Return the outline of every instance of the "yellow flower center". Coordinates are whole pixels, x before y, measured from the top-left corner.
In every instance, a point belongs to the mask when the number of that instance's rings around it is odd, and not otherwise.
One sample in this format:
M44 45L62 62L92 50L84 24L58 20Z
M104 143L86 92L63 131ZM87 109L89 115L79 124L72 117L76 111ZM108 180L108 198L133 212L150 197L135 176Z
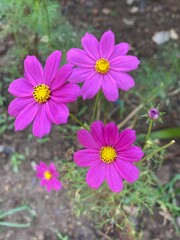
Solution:
M104 74L108 72L110 68L110 64L109 61L103 58L102 58L98 60L97 59L95 66L95 70L98 72L102 74Z
M36 102L37 101L39 103L45 103L50 97L50 92L51 92L49 88L50 87L44 84L40 84L36 86L35 86L33 90L33 96Z
M48 171L45 171L44 176L46 180L50 180L52 178L52 174Z
M103 147L102 147L100 151L100 157L102 161L109 164L110 163L114 162L115 158L116 160L117 155L116 151L113 147L107 146Z

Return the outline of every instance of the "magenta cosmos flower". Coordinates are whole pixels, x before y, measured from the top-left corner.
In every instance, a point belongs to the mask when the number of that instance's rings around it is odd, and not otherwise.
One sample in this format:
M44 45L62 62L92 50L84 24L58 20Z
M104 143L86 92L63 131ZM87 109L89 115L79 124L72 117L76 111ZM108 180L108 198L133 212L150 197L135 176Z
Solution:
M59 174L56 169L55 165L52 162L48 167L44 162L40 162L40 164L36 166L36 170L37 172L36 176L41 179L40 184L42 186L46 187L46 190L49 192L53 189L57 191L58 191L62 188L62 184L61 183L57 178L59 175Z
M15 129L16 131L25 129L27 126L33 122L33 134L38 137L42 137L50 132L52 123L57 124L61 124L66 123L69 115L69 111L66 105L70 102L74 102L80 94L80 89L77 85L69 83L67 85L67 80L72 73L73 65L69 64L65 64L59 71L59 66L61 59L62 54L61 51L56 50L49 56L45 64L44 71L38 59L34 56L27 56L24 62L24 78L19 78L13 81L10 85L8 91L17 98L10 103L8 111L11 116L16 117L15 124Z
M129 44L123 42L115 45L115 38L113 32L109 30L102 35L100 42L90 33L86 33L84 37L82 37L81 42L84 50L79 49L75 48L70 49L67 54L67 61L77 66L73 71L72 75L70 76L69 81L73 83L77 83L84 82L81 90L82 92L83 100L93 98L96 94L101 88L106 98L110 101L114 101L118 99L118 88L126 91L135 86L135 84L133 79L127 72L137 69L140 62L137 57L133 56L128 56L126 55L130 48Z
M123 188L123 179L130 183L132 183L137 180L139 175L139 171L133 162L139 161L142 157L143 153L140 147L134 146L132 145L136 138L135 131L130 129L126 129L119 134L117 126L113 122L109 123L105 126L101 121L95 121L91 126L91 131L83 130L85 129L77 131L77 137L79 141L86 149L81 150L77 151L74 155L74 160L78 166L85 167L90 167L87 173L86 177L86 181L88 185L92 188L99 188L103 181L106 180L110 188L114 192L120 192Z

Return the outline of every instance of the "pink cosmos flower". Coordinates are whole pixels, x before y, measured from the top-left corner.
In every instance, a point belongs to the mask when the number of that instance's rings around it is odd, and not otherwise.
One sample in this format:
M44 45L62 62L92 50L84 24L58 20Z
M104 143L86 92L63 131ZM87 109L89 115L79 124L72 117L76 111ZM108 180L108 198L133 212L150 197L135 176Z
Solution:
M46 190L49 192L53 189L57 191L58 191L62 188L62 184L57 178L59 175L54 164L55 163L50 163L49 168L44 162L40 162L40 164L36 166L36 168L37 174L36 175L40 180L41 178L40 185L46 187Z
M95 121L91 126L91 131L84 130L79 130L77 133L77 137L79 141L86 149L81 150L77 151L74 155L74 160L78 166L85 167L90 167L87 173L86 177L86 181L89 186L96 189L100 187L104 180L106 180L110 188L114 192L120 192L123 188L123 183L122 179L124 179L128 182L132 183L137 180L139 175L139 171L133 162L136 162L140 160L144 154L140 147L134 146L132 145L136 138L135 131L130 129L126 129L119 134L117 126L113 122L109 123L105 126L101 121Z
M126 55L130 48L129 44L123 42L115 45L115 38L113 32L109 30L102 35L100 42L90 33L86 33L84 37L82 37L81 42L84 50L79 49L75 48L70 49L67 53L67 61L77 66L73 71L72 75L70 76L69 81L73 83L77 83L84 82L81 90L82 94L84 100L87 99L93 98L96 94L101 88L106 98L110 101L114 101L118 99L118 88L126 91L135 86L134 80L127 72L137 69L140 62L137 57L128 55Z
M66 123L69 115L69 111L66 105L70 102L74 102L80 94L80 90L79 86L67 82L67 80L72 73L73 65L69 64L66 64L59 69L59 65L61 60L62 55L61 51L56 50L50 55L46 61L44 71L38 59L34 56L27 56L24 62L24 68L25 70L23 78L19 78L13 81L10 85L8 91L17 98L10 103L8 111L11 116L16 117L15 124L15 129L16 131L25 129L27 126L33 122L33 134L38 137L42 137L50 132L52 123L57 124L61 124Z

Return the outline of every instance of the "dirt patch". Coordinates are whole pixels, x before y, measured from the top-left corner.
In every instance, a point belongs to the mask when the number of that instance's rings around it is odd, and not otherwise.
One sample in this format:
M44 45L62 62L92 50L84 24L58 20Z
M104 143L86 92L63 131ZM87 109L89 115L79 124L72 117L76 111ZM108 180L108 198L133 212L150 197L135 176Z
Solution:
M65 16L67 16L71 23L79 29L87 29L91 26L98 35L110 28L116 35L116 42L124 41L130 43L133 51L143 57L150 57L156 53L160 48L152 41L153 34L160 31L166 31L173 29L180 35L180 30L179 26L180 18L180 0L143 0L125 1L114 0L110 1L98 0L78 0L74 1L70 0L63 0L59 2L63 5L62 10ZM132 2L132 4L127 5L127 2Z

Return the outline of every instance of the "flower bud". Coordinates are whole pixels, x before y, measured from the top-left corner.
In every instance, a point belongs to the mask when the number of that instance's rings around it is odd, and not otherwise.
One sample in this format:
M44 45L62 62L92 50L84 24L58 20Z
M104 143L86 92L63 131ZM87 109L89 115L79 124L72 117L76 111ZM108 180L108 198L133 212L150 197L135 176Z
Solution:
M159 118L159 110L156 108L151 108L148 112L148 116L150 119L155 121L156 120Z

